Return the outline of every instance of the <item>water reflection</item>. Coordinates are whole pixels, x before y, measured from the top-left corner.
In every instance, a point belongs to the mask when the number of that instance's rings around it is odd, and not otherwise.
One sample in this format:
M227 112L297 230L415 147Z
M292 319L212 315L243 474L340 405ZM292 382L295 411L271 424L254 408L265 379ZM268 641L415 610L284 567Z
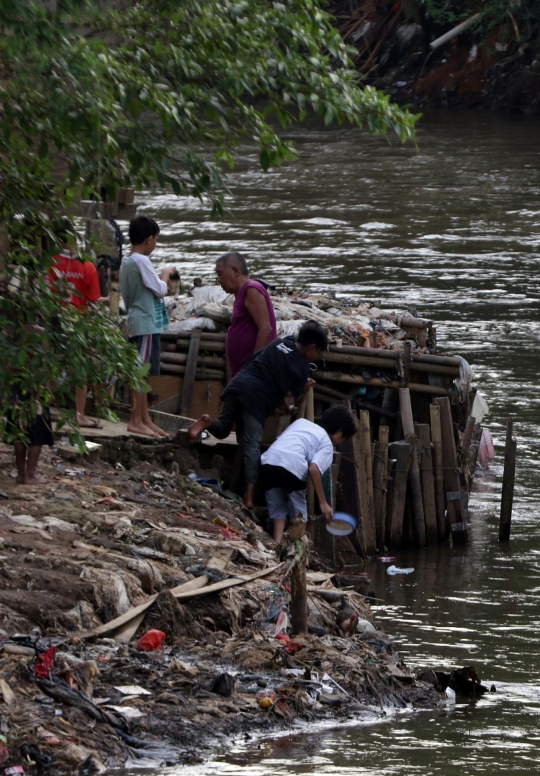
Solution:
M285 773L312 774L457 774L534 772L538 742L540 622L537 615L540 600L539 441L540 399L537 350L540 331L536 247L540 238L539 179L540 145L537 122L504 120L481 114L427 116L420 128L420 151L364 137L349 129L306 128L290 133L300 151L300 162L265 174L256 169L256 149L245 149L232 179L234 216L213 222L194 199L177 200L167 195L149 197L145 204L164 226L157 262L178 262L184 278L211 277L214 259L224 250L237 249L248 255L254 274L282 285L328 289L378 301L387 306L417 305L421 314L435 319L442 348L463 354L476 369L478 383L491 405L490 425L496 439L498 457L490 471L476 481L470 546L400 554L396 564L416 567L411 576L389 577L382 563L373 562L368 570L381 603L375 614L413 667L474 664L483 680L497 685L499 693L447 710L368 728L346 728L320 735L265 742L260 749L240 751L226 761L180 772L256 776ZM515 416L519 450L513 537L511 544L499 546L497 520L505 418Z

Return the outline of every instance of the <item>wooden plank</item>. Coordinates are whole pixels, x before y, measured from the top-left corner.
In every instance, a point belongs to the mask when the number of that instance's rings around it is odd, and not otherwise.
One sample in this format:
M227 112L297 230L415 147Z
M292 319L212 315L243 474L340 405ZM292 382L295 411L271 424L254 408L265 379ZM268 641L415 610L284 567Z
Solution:
M433 473L433 467L431 437L429 424L415 424L416 435L420 445L420 456L419 460L421 477L426 533L426 537L429 544L436 543L438 539L438 531L435 492L435 485Z
M201 330L195 329L191 335L190 343L182 388L182 397L180 407L180 414L186 414L190 407L192 399L194 383L201 338Z
M454 431L451 410L450 399L445 397L436 399L436 404L438 404L440 409L441 432L442 436L442 446L443 468L445 488L447 496L447 512L450 525L454 523L461 523L465 522L461 499L450 499L448 496L449 493L461 492L461 484L457 466L457 456L454 435Z
M431 435L433 450L433 459L436 508L438 535L440 543L447 543L450 532L449 523L446 512L446 501L444 485L442 438L440 416L440 409L438 404L430 404Z
M503 542L510 540L512 510L515 480L517 441L513 433L513 420L507 419L504 467L500 518L499 541Z
M416 542L418 547L424 547L427 542L425 521L419 463L418 448L416 442L410 392L408 388L401 388L399 391L400 406L403 429L406 441L411 444L412 454L409 476L410 491L413 515L416 533Z
M356 470L356 484L359 501L361 524L361 534L363 537L363 548L368 556L372 556L376 555L376 536L374 519L369 507L369 497L367 477L366 461L361 439L358 432L352 437L353 457Z
M379 439L375 446L374 473L374 510L375 514L377 545L380 552L384 550L386 520L386 510L388 475L388 460L389 426L379 426Z
M370 412L362 409L359 413L360 428L359 432L363 455L366 477L368 508L368 520L374 535L374 541L375 553L377 548L374 500L373 471L373 461L370 422Z
M197 590L184 592L173 593L177 600L187 600L223 590L231 587L238 586L268 575L280 568L281 564L277 564L262 570L254 574L247 576L243 576L239 578L230 578Z
M112 632L117 630L137 617L148 609L156 599L159 594L154 594L147 599L143 604L133 607L123 614L111 621L91 630L77 635L81 638L90 638ZM208 584L208 578L204 575L176 587L169 591L173 594L188 590L195 590L203 587Z
M146 612L142 612L134 618L122 626L116 631L114 632L113 637L117 642L125 644L130 642L146 616Z
M355 385L366 385L387 388L398 389L402 387L400 380L388 383L379 378L372 378L368 380L359 375L353 374L348 374L338 371L319 370L317 373L317 381L323 380L332 382L345 383ZM415 383L409 383L408 388L413 392L417 392L429 394L435 396L442 396L447 397L450 389L439 386L431 386L427 384ZM384 368L384 361L381 367Z
M389 549L396 549L401 546L407 487L411 458L412 448L407 441L390 443L389 448L389 458L392 463L390 483L388 488L386 530L386 543Z
M213 570L224 571L230 560L233 553L233 549L228 547L217 548L206 565L207 570Z
M310 477L308 477L306 488L307 511L309 515L313 515L315 510L315 495L313 483ZM308 392L306 397L305 414L305 419L314 423L315 418L314 395L314 391L312 387Z

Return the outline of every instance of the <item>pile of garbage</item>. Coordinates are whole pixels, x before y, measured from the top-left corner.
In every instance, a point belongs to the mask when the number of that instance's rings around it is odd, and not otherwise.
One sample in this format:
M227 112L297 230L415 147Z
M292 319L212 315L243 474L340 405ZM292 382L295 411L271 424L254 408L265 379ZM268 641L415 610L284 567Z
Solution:
M43 453L42 485L15 486L11 447L0 447L0 773L100 773L111 767L136 768L201 761L219 742L285 728L291 725L386 714L389 710L417 706L434 706L444 695L429 682L417 681L393 650L391 640L377 626L365 597L353 589L336 588L337 577L311 552L307 571L308 633L292 636L290 625L290 559L232 494L221 492L204 471L188 477L143 461L129 469L100 461L67 462L54 451Z
M427 353L435 350L436 342L432 321L418 317L415 310L389 311L381 309L379 302L375 304L349 299L338 299L333 291L325 294L298 290L277 292L270 289L273 307L275 312L278 337L296 335L302 324L309 319L319 321L328 331L332 342L356 346L367 342L370 347L403 350L405 340L412 341L412 349ZM171 324L170 335L188 335L196 329L206 332L224 332L230 324L235 297L216 285L194 286L187 295L166 298L167 308Z

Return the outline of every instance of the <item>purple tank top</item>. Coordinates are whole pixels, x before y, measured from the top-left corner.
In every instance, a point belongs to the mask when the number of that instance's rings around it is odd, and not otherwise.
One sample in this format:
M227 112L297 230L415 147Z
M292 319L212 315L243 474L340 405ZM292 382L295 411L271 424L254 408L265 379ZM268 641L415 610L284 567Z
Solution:
M233 377L247 363L254 353L258 330L254 321L245 305L245 297L249 288L255 288L264 296L272 329L271 341L275 339L277 335L275 316L270 296L262 284L250 279L239 291L235 300L230 327L227 334L226 346L227 356Z

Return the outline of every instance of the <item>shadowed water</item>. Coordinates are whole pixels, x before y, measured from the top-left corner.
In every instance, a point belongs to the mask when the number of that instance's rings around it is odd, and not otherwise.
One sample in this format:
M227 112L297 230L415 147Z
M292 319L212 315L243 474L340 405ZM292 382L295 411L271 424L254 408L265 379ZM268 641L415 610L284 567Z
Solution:
M474 664L483 681L496 684L499 691L480 700L368 727L354 727L264 743L261 748L238 748L224 761L177 772L259 776L282 774L424 774L504 776L513 772L537 773L540 712L540 528L538 471L540 403L537 350L540 328L537 246L540 235L540 125L537 121L507 120L484 114L449 115L429 115L420 125L418 150L366 137L350 129L303 128L290 133L299 150L299 161L265 175L257 168L255 148L245 150L231 179L233 216L214 222L195 200L149 195L143 207L164 225L156 263L177 263L184 278L212 277L213 260L226 250L241 250L249 260L253 274L282 285L327 290L379 301L386 307L417 306L419 314L436 320L440 349L464 355L476 369L477 383L491 405L488 423L496 439L498 456L488 473L476 479L469 547L401 553L395 564L416 568L409 577L388 577L383 564L373 562L368 570L380 602L375 614L411 667ZM519 452L512 542L499 546L497 521L505 418L515 417Z

